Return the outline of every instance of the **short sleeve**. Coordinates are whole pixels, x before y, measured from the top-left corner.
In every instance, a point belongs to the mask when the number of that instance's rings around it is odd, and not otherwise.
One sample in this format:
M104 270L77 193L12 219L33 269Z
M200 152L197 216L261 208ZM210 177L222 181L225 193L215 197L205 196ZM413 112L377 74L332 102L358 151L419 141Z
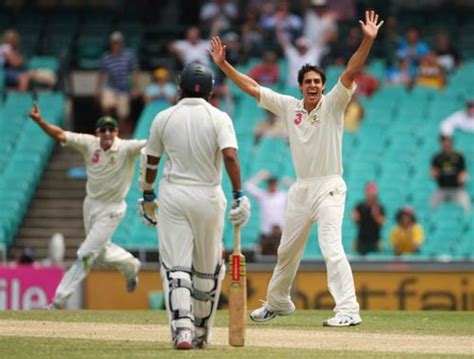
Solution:
M221 120L217 124L217 131L218 145L220 150L227 148L233 148L238 149L237 141L233 124L230 118L227 114L223 113Z
M354 81L351 89L348 89L342 84L340 78L335 86L331 90L325 97L324 99L327 103L329 109L333 112L335 116L342 116L346 109L357 86Z
M151 127L148 140L146 145L145 152L148 155L156 157L161 157L163 150L161 127L161 117L159 113L154 120Z
M278 116L282 118L286 118L285 113L287 108L292 105L292 97L280 94L268 88L261 86L260 89L260 99L259 106L263 108L268 110Z
M94 147L98 140L96 137L88 134L80 134L68 131L65 131L65 139L64 145L75 149L84 154L87 153L88 149Z
M141 149L146 146L146 140L127 140L127 145L129 153L134 157L140 154Z
M434 167L439 169L440 167L440 165L439 156L434 156L432 159L431 163L432 167Z

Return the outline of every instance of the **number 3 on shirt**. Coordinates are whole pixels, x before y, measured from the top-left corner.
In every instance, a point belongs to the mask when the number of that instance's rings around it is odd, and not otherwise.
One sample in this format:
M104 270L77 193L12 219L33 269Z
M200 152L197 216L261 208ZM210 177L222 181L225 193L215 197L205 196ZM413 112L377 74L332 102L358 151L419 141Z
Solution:
M294 120L295 125L300 125L300 124L302 121L302 114L303 113L300 112L296 113L296 118Z

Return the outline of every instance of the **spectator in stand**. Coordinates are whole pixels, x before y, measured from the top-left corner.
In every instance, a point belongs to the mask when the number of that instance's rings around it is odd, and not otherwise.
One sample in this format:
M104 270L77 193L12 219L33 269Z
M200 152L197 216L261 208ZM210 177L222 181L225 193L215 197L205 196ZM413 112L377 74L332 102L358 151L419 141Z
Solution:
M328 8L331 13L335 14L337 21L353 21L356 17L356 6L354 0L330 0L328 3Z
M246 55L243 48L238 34L234 32L229 32L223 36L223 41L226 47L226 52L229 63L230 63L234 66L242 64L246 62Z
M254 10L250 10L245 14L245 18L243 23L241 26L241 44L246 57L257 57L261 56L264 42L263 30L259 24L259 12Z
M200 63L206 66L210 66L209 52L208 54L209 46L209 42L201 39L201 34L199 28L195 27L189 27L186 33L186 38L183 40L179 40L172 42L169 46L169 51L176 55L183 65L186 65L191 63L196 62Z
M466 106L465 110L461 110L457 111L449 116L442 122L440 127L442 135L451 137L453 135L454 131L458 129L463 131L470 132L474 134L474 99L466 101Z
M24 69L25 62L20 49L21 42L19 34L14 30L5 30L3 34L0 45L0 67L3 67L5 85L14 87L19 91L27 91L29 87L30 73Z
M353 133L357 132L357 131L364 116L364 109L362 105L359 100L359 96L355 93L352 98L347 107L345 111L344 118L344 129L349 132Z
M418 74L416 80L416 85L424 87L429 87L434 88L438 90L442 90L444 88L446 81L442 67L439 65L436 53L431 50L427 55L422 58L420 65L418 69Z
M384 207L378 202L377 191L378 191L377 186L374 182L369 182L365 188L365 200L357 205L352 212L352 218L359 228L355 246L358 254L365 255L372 252L379 252L380 231L385 221L385 214Z
M222 29L228 29L237 18L238 16L238 10L235 4L226 0L211 0L203 5L200 11L200 19L201 23L207 25L211 28L216 21L220 21Z
M259 83L266 86L277 84L279 80L279 67L277 62L277 58L276 54L272 51L266 51L263 56L263 62L256 65L250 70L249 76L255 80Z
M111 116L115 116L119 121L122 137L129 137L132 131L128 118L130 113L130 100L138 98L140 94L138 87L138 75L139 67L138 60L132 52L124 48L124 39L122 33L115 31L110 36L110 50L100 59L100 68L96 90L97 96L100 101L102 113Z
M356 51L362 39L362 35L360 29L357 27L352 27L349 31L349 33L347 37L340 45L336 44L332 47L326 57L328 61L325 60L325 62L333 63L339 66L345 66L354 52Z
M275 231L274 227L276 226L283 230L284 226L287 197L288 191L278 189L278 182L277 178L271 176L269 172L265 170L262 170L249 180L245 182L244 187L249 194L255 198L260 208L260 235L261 241L273 237L272 235ZM261 189L258 185L263 180L267 180L267 189L265 190Z
M431 206L436 209L442 202L453 202L462 206L466 213L470 211L471 207L470 197L464 188L464 185L467 179L467 171L464 156L460 153L454 150L451 137L441 135L440 139L442 150L432 158L431 175L437 182L438 188L431 198Z
M288 62L288 71L286 83L286 86L291 87L299 87L298 80L298 72L304 64L310 64L318 66L320 65L322 54L316 47L312 47L310 42L307 38L303 37L298 38L295 43L294 47L280 28L277 28L277 37L280 44L284 51L285 56Z
M386 82L384 82L388 85L399 86L405 86L406 88L410 88L414 85L414 80L411 76L408 59L404 58L398 60L398 63L388 69L387 73Z
M260 23L263 29L267 31L269 34L273 34L277 27L283 31L287 38L291 41L301 34L303 24L302 19L297 15L290 13L290 0L281 0L275 13L270 16L266 17L262 17Z
M420 247L424 240L424 234L423 227L419 224L417 222L415 214L411 207L406 206L399 210L396 216L397 225L392 228L390 235L390 241L393 247L394 254L398 256L404 254L418 253Z
M284 122L274 114L270 111L266 111L267 116L264 120L259 122L256 129L255 134L255 143L257 145L262 137L279 138L287 138L288 134L287 129Z
M153 82L146 88L144 96L144 102L147 103L154 101L166 101L171 104L175 103L176 99L177 93L176 85L169 81L169 73L168 69L162 67L154 70L153 73Z
M454 47L451 42L448 34L444 31L440 31L436 33L435 44L435 52L437 56L438 63L443 69L445 73L451 73L459 66L461 62L461 58L459 53Z
M327 0L309 0L309 8L306 8L304 12L304 28L303 33L305 37L309 39L310 43L321 52L327 52L330 44L337 39L337 27L336 16L334 13L330 12L327 6L328 2Z
M357 74L355 78L355 82L357 85L356 93L363 96L370 97L378 90L379 86L378 79L368 73L365 66L364 66L361 71Z
M420 32L418 28L414 27L409 27L405 34L405 38L401 38L398 43L397 56L400 58L407 59L409 63L411 77L416 77L418 72L418 68L420 64L422 58L429 53L429 48L427 44L420 39Z
M278 251L278 247L280 243L282 234L282 228L278 225L273 225L270 235L265 236L261 236L260 241L260 255L269 255L276 256Z

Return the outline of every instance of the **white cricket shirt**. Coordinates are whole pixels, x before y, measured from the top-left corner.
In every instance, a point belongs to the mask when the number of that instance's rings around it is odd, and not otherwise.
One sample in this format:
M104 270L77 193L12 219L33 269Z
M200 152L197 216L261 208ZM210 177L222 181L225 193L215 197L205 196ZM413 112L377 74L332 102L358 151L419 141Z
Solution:
M350 90L346 89L339 80L327 95L323 95L321 100L317 107L308 114L304 108L303 99L299 100L291 96L279 94L265 87L260 88L260 106L274 113L282 118L287 125L290 145L294 167L298 178L304 179L343 174L342 158L343 117L346 108L356 87L355 82Z
M183 98L175 105L159 113L154 120L152 124L146 148L146 154L160 158L165 151L167 157L163 176L171 183L187 185L216 186L221 184L222 174L222 164L223 156L221 151L226 148L238 148L233 124L229 116L201 98Z
M146 140L123 140L117 137L115 139L112 146L105 152L100 146L100 141L98 137L87 134L81 134L65 131L66 139L64 145L74 148L82 154L85 160L87 179L86 191L89 198L110 203L119 203L123 201L130 187L133 176L135 158L146 144Z

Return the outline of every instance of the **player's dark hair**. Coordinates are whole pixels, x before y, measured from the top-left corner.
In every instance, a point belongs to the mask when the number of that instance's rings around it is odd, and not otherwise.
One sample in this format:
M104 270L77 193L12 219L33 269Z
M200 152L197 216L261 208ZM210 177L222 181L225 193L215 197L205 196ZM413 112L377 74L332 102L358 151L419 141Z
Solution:
M321 67L313 65L308 64L304 64L301 68L298 73L298 81L299 85L302 85L304 76L307 72L313 71L319 74L321 77L323 85L325 84L326 80L326 75L324 71Z

